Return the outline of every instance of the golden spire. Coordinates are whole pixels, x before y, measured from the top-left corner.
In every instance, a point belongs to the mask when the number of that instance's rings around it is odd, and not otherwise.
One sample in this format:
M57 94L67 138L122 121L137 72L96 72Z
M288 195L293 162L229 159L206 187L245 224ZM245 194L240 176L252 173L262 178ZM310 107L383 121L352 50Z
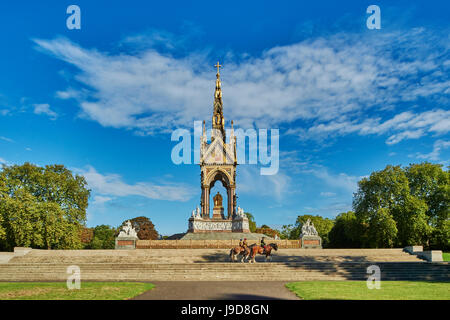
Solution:
M219 60L215 66L217 69L217 74L220 75L220 67L221 67L223 66L219 64Z
M218 61L216 65L213 66L217 68L216 81L216 83L214 97L214 107L212 123L213 123L213 129L219 129L222 134L223 139L225 142L225 131L224 124L223 109L222 96L220 76L220 69L222 66Z

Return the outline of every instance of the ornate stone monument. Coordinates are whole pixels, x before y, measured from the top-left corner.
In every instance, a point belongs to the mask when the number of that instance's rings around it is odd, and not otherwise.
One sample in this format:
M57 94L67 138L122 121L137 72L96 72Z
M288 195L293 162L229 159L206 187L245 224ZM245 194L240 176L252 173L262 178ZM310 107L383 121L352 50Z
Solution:
M188 233L223 232L249 232L248 221L247 217L242 213L239 215L236 211L236 169L237 165L236 150L236 138L233 127L233 121L231 121L231 126L229 143L226 143L226 138L225 121L223 113L223 107L220 74L220 69L221 65L218 62L215 66L217 69L212 124L211 143L207 142L205 122L203 120L203 129L200 143L201 191L202 189L200 204L201 212L196 211L189 219ZM223 197L219 192L213 197L214 205L212 212L212 217L210 217L210 191L218 181L223 185L226 190L227 201L225 207L222 205Z
M310 219L309 219L302 225L300 237L301 244L301 248L322 248L322 240Z
M139 240L139 239L135 230L132 226L130 221L128 220L122 228L115 240L115 249L135 249L136 245L136 241Z

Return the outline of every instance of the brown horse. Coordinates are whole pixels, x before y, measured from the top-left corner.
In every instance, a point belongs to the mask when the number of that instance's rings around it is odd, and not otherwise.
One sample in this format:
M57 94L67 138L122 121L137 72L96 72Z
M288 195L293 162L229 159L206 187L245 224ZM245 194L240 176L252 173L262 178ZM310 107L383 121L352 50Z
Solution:
M244 262L244 259L248 257L250 253L250 251L248 247L246 249L242 248L244 247L239 246L232 248L230 251L230 256L231 262L237 261L236 260L236 256L241 256L241 262Z
M276 243L271 243L267 245L266 244L266 249L264 253L264 248L258 245L254 244L249 247L250 251L250 258L249 262L252 263L256 263L255 258L257 253L263 255L263 253L266 257L266 262L270 259L271 262L272 258L272 250L273 248L276 252L278 249L278 247Z

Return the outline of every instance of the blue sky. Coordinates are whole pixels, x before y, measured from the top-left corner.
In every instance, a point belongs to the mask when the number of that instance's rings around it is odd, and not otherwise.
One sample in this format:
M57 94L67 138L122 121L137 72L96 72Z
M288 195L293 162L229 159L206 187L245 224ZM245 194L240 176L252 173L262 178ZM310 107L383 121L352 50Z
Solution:
M0 3L0 40L3 45L0 51L0 163L19 164L28 161L41 165L60 163L85 176L92 191L88 213L87 226L102 224L117 226L125 219L145 214L154 222L158 231L166 235L186 231L188 217L200 200L199 165L174 165L171 160L171 151L176 143L169 139L175 128L193 129L193 121L206 119L209 127L212 110L216 61L220 59L225 120L234 120L237 127L280 129L280 169L277 175L261 177L258 165L238 165L237 190L239 206L254 214L258 225L265 224L276 227L294 222L298 214L318 214L331 218L351 208L352 196L358 180L389 164L402 165L424 161L449 165L450 145L450 72L449 3L445 1L394 1L316 1L309 3L298 1L232 1L213 3L209 1L178 2L130 1L38 1ZM81 30L68 30L66 8L75 3L81 8ZM368 30L366 8L373 3L381 8L381 30Z

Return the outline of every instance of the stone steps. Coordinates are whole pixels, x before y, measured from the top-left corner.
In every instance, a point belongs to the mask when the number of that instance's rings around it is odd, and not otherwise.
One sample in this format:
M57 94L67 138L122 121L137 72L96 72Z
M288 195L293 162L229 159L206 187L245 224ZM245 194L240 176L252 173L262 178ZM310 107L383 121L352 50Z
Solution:
M93 263L79 265L81 272L82 280L99 281L153 281L182 280L210 281L214 280L259 281L263 279L294 281L319 280L363 280L367 279L366 267L371 263L338 263L289 264L275 263L253 264L212 263L194 264L131 264L121 265L111 264ZM381 275L381 280L421 280L450 281L450 263L406 263L380 263ZM68 265L54 264L5 264L0 266L0 281L65 281L67 277L66 269Z
M210 281L218 280L231 281L259 281L265 279L285 281L328 280L365 280L369 276L366 272L368 266L373 264L381 267L381 280L421 280L450 281L450 263L427 263L416 256L408 254L401 249L281 249L276 252L272 262L264 262L264 256L258 256L255 264L235 262L229 262L229 249L140 249L138 250L33 250L22 256L14 256L9 262L0 264L0 281L66 281L68 275L66 271L68 266L75 265L80 267L82 280L87 281Z

